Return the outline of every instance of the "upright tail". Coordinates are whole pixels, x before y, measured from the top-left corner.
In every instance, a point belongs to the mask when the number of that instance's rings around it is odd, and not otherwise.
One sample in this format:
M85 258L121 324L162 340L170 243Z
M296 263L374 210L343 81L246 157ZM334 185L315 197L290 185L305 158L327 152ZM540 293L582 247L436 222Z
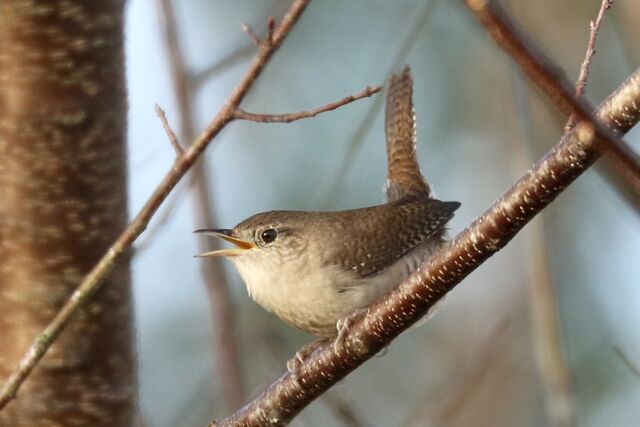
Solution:
M416 155L416 131L415 114L412 101L412 89L413 83L409 67L407 65L401 74L392 76L390 80L386 105L385 130L387 143L388 175L385 191L389 201L396 200L406 195L430 195L430 188L421 174Z

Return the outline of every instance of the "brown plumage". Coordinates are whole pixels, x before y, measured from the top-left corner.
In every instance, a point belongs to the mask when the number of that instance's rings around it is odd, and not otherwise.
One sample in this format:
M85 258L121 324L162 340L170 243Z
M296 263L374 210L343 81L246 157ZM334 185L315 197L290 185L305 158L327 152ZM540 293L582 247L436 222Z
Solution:
M237 248L210 252L204 256L226 255L233 262L246 284L251 298L290 324L319 336L332 336L336 334L336 322L358 309L370 304L410 274L443 243L444 227L460 204L456 202L443 202L430 197L430 189L420 172L416 157L415 119L412 102L412 81L408 66L401 75L391 77L387 100L386 123L388 174L386 189L388 202L382 205L336 212L273 211L255 215L240 223L232 230L207 230L212 234L234 243Z
M391 75L387 98L385 120L385 129L387 145L388 171L388 177L385 190L389 201L396 200L407 194L417 194L429 196L431 191L420 171L416 156L416 128L415 113L412 100L413 81L411 77L410 68L406 66L401 75Z
M381 272L419 245L429 239L441 237L444 231L443 227L453 216L454 211L461 205L457 202L445 202L417 195L403 197L398 200L381 205L351 210L324 212L290 211L273 211L256 214L236 226L233 231L233 235L243 235L248 230L277 229L281 239L291 242L287 245L296 252L303 250L309 250L320 254L326 265L337 266L356 273L363 279Z

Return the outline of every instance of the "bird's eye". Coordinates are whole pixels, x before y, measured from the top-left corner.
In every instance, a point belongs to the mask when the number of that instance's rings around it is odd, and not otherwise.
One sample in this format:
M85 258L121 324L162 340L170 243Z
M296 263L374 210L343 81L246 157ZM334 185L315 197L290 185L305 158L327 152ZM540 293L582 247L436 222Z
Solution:
M270 228L265 230L260 233L260 240L265 244L269 244L274 242L278 236L278 232L275 228Z

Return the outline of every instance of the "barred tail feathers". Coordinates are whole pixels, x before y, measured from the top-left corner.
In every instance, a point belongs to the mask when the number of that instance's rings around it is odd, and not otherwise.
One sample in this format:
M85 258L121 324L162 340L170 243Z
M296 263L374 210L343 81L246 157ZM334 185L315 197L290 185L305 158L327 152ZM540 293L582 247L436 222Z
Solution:
M416 133L415 114L412 101L412 88L413 84L409 67L407 65L401 74L393 75L390 80L386 106L385 129L387 144L388 172L388 178L385 189L389 201L396 200L408 194L419 194L430 195L430 189L420 171L416 156Z

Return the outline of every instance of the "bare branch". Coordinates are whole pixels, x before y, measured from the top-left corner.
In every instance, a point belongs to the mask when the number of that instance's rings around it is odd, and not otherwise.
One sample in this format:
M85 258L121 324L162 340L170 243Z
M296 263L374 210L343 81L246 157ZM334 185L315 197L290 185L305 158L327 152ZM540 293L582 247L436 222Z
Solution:
M157 104L155 104L155 111L161 121L166 134L175 152L177 157L183 156L184 151L180 145L177 137L171 128L168 122L165 111Z
M396 288L366 309L366 314L358 316L338 343L331 342L321 346L303 362L295 376L288 372L284 374L251 402L227 418L211 426L280 426L285 424L315 398L386 346L403 331L423 317L432 306L487 259L507 244L523 226L557 197L562 191L595 162L601 153L596 145L593 128L581 121L574 131L567 135L486 211ZM598 119L615 131L625 134L640 118L640 69L638 69L604 102L598 111Z
M590 21L590 33L587 48L585 53L585 57L581 65L578 77L575 86L575 92L578 97L582 96L585 91L591 62L595 53L595 45L599 29L600 29L604 16L613 4L613 0L602 0L602 2L595 21ZM572 114L565 126L565 132L569 131L575 126L576 118L574 114Z
M260 39L253 30L251 26L244 22L241 25L241 29L249 38L254 45L258 47L266 47L270 46L273 41L273 36L275 28L275 20L273 17L269 17L267 23L267 33L264 40Z
M632 149L619 138L596 120L590 112L595 110L586 100L576 97L573 93L573 86L563 74L540 52L533 48L527 37L518 29L506 12L498 4L488 0L465 0L466 4L484 26L496 43L512 56L530 80L547 94L557 108L568 115L575 114L578 119L593 125L596 135L597 145L609 155L618 159L623 172L632 179L639 182L634 188L640 188L640 158Z
M273 41L273 35L275 27L275 21L274 17L270 16L268 19L267 30L267 35L265 41L267 45L271 44Z
M368 87L356 94L344 98L336 102L332 103L310 110L302 111L294 113L284 114L258 114L250 113L240 109L235 109L234 116L235 119L245 120L263 123L288 123L306 118L314 117L319 114L333 110L360 99L372 96L380 91L383 88L379 86Z
M605 13L610 9L613 4L613 0L602 0L601 5L596 20L590 22L590 35L584 61L581 66L578 78L575 87L577 96L581 96L584 94L589 71L590 64L595 53L595 45L599 29L600 29Z
M273 43L257 52L253 61L217 115L174 164L143 207L133 220L84 279L52 321L35 339L15 369L0 389L0 410L15 397L20 386L78 310L100 286L117 261L127 252L132 244L145 229L158 208L178 182L195 162L214 137L228 124L233 120L233 113L245 96L272 56L280 46L309 4L310 0L295 0L273 34Z
M262 45L262 41L260 39L255 33L249 24L243 22L241 25L241 30L248 36L251 41L255 46L259 47Z

